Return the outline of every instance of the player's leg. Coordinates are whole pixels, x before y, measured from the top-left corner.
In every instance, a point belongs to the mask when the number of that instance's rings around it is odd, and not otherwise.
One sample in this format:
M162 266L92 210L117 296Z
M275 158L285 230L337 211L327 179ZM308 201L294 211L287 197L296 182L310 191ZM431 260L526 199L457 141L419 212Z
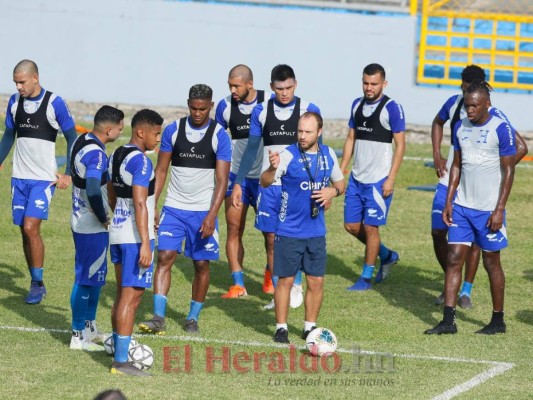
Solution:
M194 270L194 276L192 284L192 292L189 312L187 316L184 328L187 333L199 333L198 322L200 313L203 308L210 281L210 264L208 260L193 260Z
M31 283L29 293L25 300L26 304L39 304L46 295L46 289L43 281L44 245L40 232L40 228L42 220L31 217L25 217L22 228L23 241L27 246L28 260L29 258L31 267L30 266Z
M323 298L323 294L324 278L326 266L326 237L318 237L316 238L311 238L307 240L307 248L303 260L303 269L306 274L307 289L305 299L305 314L304 325L302 333L302 339L306 339L308 335L317 325L317 321Z
M481 251L477 245L473 243L467 254L465 271L463 283L461 291L459 295L458 305L462 308L468 309L472 307L471 292L473 287L473 283L476 275L480 259Z

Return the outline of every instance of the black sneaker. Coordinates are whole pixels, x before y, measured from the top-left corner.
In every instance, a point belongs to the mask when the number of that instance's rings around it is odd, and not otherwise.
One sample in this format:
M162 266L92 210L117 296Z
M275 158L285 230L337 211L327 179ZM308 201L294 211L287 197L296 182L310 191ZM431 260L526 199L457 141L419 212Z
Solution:
M471 309L473 306L470 296L469 296L465 294L463 295L461 295L458 300L458 306L464 309Z
M113 361L112 365L110 370L111 374L127 375L131 376L135 376L148 377L152 375L149 372L143 371L133 365L133 362L121 362Z
M475 332L479 334L490 335L501 333L506 333L506 326L505 322L494 323L492 320L490 323L483 328Z
M424 332L426 334L435 334L439 335L444 334L456 334L457 332L457 327L455 323L451 324L441 321L438 325L433 328L429 329Z
M304 328L302 335L302 339L305 340L306 340L308 336L311 331L317 328L318 327L314 326L309 330L305 330Z
M274 342L281 343L290 343L288 337L288 330L284 328L280 328L276 330L274 337Z
M184 330L188 333L196 334L199 333L198 323L197 321L193 319L190 319L185 321Z
M164 335L166 330L166 326L165 319L161 317L154 315L153 319L148 321L138 323L138 328L144 333L159 335Z

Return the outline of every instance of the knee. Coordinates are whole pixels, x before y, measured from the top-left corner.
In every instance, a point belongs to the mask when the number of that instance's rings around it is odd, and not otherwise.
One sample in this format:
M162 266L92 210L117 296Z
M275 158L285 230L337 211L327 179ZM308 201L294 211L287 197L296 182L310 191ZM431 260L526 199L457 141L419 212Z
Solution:
M344 225L345 230L349 233L355 236L357 236L359 233L360 228L360 224L346 223Z
M22 228L22 232L25 237L33 237L39 234L39 226L36 224L32 222L28 222L26 221L23 226Z
M158 251L157 265L157 269L160 270L170 270L176 255L175 252L171 251Z

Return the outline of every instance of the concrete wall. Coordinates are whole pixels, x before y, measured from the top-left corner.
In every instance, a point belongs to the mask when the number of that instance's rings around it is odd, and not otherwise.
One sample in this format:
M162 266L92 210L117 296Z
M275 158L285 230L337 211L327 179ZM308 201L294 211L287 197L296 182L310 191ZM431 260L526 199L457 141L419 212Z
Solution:
M70 100L109 102L122 102L147 105L185 105L189 87L196 83L207 83L214 89L216 101L227 94L227 71L236 63L246 63L254 70L256 88L268 87L271 67L279 63L289 63L295 70L298 81L297 95L318 104L326 118L347 118L351 101L361 94L361 70L369 62L378 62L385 66L389 83L386 93L404 105L408 123L429 124L445 99L456 92L451 90L421 88L414 85L416 52L415 19L411 17L391 17L311 10L150 0L0 0L0 37L4 46L0 60L0 93L13 93L12 68L21 58L31 58L39 64L42 85ZM533 104L529 95L495 93L493 103L506 112L518 130L532 130L529 115L533 110Z

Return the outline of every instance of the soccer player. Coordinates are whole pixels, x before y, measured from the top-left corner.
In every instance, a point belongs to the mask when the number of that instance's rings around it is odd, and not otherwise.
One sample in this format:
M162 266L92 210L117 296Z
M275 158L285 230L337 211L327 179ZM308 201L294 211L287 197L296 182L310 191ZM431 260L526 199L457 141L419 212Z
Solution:
M269 167L261 174L261 185L267 187L277 180L281 182L281 202L274 244L274 272L279 278L274 295L275 299L276 329L273 341L281 343L289 343L287 323L290 293L296 272L301 269L306 273L307 288L305 296L305 318L302 338L306 339L309 332L315 328L323 297L323 287L326 264L326 228L324 216L324 204L343 193L345 189L344 177L341 171L334 151L327 146L318 144L318 139L322 132L323 121L320 115L314 112L305 112L298 121L298 143L289 146L280 152L269 150Z
M117 291L111 314L113 329L113 338L115 350L111 373L138 376L150 376L148 372L137 369L127 358L136 311L146 288L152 286L153 268L155 200L155 176L151 160L144 153L149 150L154 150L160 141L163 118L155 111L144 109L136 113L131 120L132 134L129 143L118 148L110 157L108 170L110 179L108 183L109 201L114 213L110 228L110 245L111 260L115 265Z
M361 291L370 289L376 261L378 256L382 262L374 282L379 283L388 277L391 267L400 260L397 252L390 250L380 241L379 227L385 225L393 195L394 184L405 152L405 121L402 106L382 93L387 84L384 68L378 64L369 64L364 68L362 82L364 97L357 98L352 104L349 122L349 132L344 145L340 169L344 171L355 153L353 167L345 197L344 222L345 229L365 245L365 259L362 273L358 280L346 290ZM392 147L393 140L395 145L394 153Z
M185 255L193 260L194 275L189 313L186 318L184 328L187 333L199 333L198 321L209 286L210 276L210 260L219 260L219 242L217 214L224 200L227 188L231 158L231 139L227 132L215 121L210 118L209 114L214 105L212 101L213 90L205 84L196 84L190 88L188 102L190 115L173 122L164 129L156 170L156 204L165 183L169 167L171 167L171 176L164 205L159 222L158 235L158 257L155 275L154 306L154 315L152 320L139 323L139 329L148 333L163 334L166 328L165 320L167 297L171 282L171 268L185 240Z
M242 182L248 174L257 156L258 151L262 138L264 146L262 171L269 167L268 151L278 152L289 145L297 142L298 121L301 115L309 110L320 114L319 108L312 103L305 101L294 95L297 85L295 74L291 67L282 63L274 67L271 73L271 81L270 86L275 96L266 102L255 106L251 116L250 134L247 146L242 157L241 164L235 180L232 195L232 205L238 209L242 207ZM279 180L266 188L260 187L257 215L255 227L263 233L267 258L267 266L272 274L274 254L274 240L279 211L281 190ZM297 271L294 285L291 291L291 306L295 308L299 307L303 301L301 278L301 271ZM269 310L274 308L274 299L264 307ZM273 286L276 287L277 277L272 275Z
M55 188L65 189L71 184L70 169L70 149L76 137L75 123L66 104L62 98L42 88L39 81L38 66L32 60L22 60L14 68L13 77L18 93L11 96L8 103L5 122L5 131L0 144L0 165L3 163L16 139L13 161L13 170L11 186L13 218L13 224L20 226L24 255L31 278L29 293L25 299L26 304L39 304L47 294L43 279L43 272L45 248L40 232L41 222L47 219L51 201ZM58 173L55 155L55 142L60 128L67 142L67 160L64 174Z
M464 101L467 117L458 122L453 128L452 137L454 156L450 171L450 177L443 214L443 220L448 226L448 240L447 263L445 273L445 296L443 320L434 328L426 330L425 334L453 334L458 331L455 321L455 308L460 285L462 268L468 249L472 242L476 243L482 251L483 264L489 276L493 306L492 318L490 323L475 333L486 334L504 333L506 329L503 312L505 279L500 260L500 250L507 247L507 232L505 218L505 206L513 184L516 151L514 130L506 121L489 113L490 103L490 87L486 82L477 80L471 83L466 90Z
M461 94L450 97L444 104L439 112L435 117L432 124L432 138L434 165L439 181L433 202L431 222L433 245L436 257L444 273L446 268L447 250L448 243L447 239L448 227L444 222L442 218L449 178L449 169L453 160L454 146L450 146L448 157L444 158L441 154L441 147L443 136L443 126L450 119L450 130L460 120L466 117L466 111L464 107L464 93L471 83L475 80L485 81L486 77L485 72L482 68L476 65L469 65L462 70ZM473 243L467 253L464 281L459 295L458 306L468 309L472 307L471 293L480 258L480 248ZM516 164L527 154L527 146L522 137L516 131ZM506 116L498 108L490 107L488 113L501 118L511 125ZM437 305L444 303L444 291L435 299Z
M244 283L243 261L245 252L242 240L246 222L246 216L250 205L256 210L260 176L263 159L263 150L261 145L256 155L255 161L249 173L241 183L240 188L242 193L241 200L242 205L239 209L231 204L231 195L242 157L248 141L250 126L250 115L254 106L271 97L271 95L262 90L256 90L253 85L253 74L248 66L240 64L229 70L228 83L231 95L221 100L217 106L215 119L224 129L229 130L232 140L232 158L230 170L229 183L225 201L225 209L227 228L226 253L231 272L233 283L228 292L220 297L225 298L235 298L248 295ZM272 284L269 270L265 268L265 275L263 291L272 294L274 290Z
M108 228L109 224L107 208L108 201L107 196L107 157L105 151L105 145L116 140L120 135L124 126L124 113L119 109L106 105L98 110L94 118L94 126L92 132L81 135L74 143L71 156L71 168L73 184L71 226L75 248L75 278L71 295L72 325L71 349L93 351L99 351L105 348L92 342L103 342L103 335L98 332L95 320L101 288L106 283L107 267L107 255L109 240Z

